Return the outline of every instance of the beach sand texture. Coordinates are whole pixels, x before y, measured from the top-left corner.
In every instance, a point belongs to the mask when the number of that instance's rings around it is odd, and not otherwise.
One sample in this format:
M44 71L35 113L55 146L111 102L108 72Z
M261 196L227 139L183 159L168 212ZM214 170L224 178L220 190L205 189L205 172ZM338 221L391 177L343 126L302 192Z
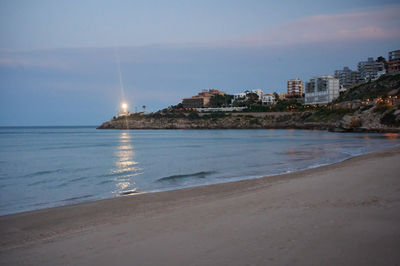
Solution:
M157 193L142 194L35 211L0 217L0 265L7 265L400 265L400 147L357 157L332 165L284 175Z

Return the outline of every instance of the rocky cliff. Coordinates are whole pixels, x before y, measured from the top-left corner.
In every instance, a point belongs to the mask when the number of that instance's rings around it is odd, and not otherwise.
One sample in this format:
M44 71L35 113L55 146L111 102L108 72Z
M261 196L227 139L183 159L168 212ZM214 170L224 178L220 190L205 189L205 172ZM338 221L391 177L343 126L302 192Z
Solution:
M346 115L339 121L334 129L337 131L376 132L400 132L400 75L391 75L382 77L376 81L363 84L354 87L338 98L330 107L334 109L336 108L341 109L346 108L354 112Z
M356 132L400 132L400 75L393 75L383 77L376 81L356 86L352 88L327 107L320 107L309 110L305 107L301 110L289 112L217 113L201 113L185 111L167 110L147 115L137 114L115 118L102 124L98 129L264 129L281 128L329 130L341 132L349 131Z
M98 129L238 129L285 128L308 129L330 129L336 125L330 121L325 122L305 121L311 114L307 112L292 112L288 113L282 112L280 113L241 113L223 114L199 115L195 117L190 114L184 114L177 116L160 116L156 117L149 115L134 115L127 117L120 117L104 123Z

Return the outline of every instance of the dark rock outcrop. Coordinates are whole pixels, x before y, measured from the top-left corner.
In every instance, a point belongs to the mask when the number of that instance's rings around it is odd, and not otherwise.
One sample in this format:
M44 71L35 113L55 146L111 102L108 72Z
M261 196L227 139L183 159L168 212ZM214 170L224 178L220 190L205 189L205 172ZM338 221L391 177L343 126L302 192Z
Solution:
M264 129L280 128L307 129L317 129L326 130L335 126L335 123L329 122L323 122L303 121L307 114L303 113L278 112L280 113L235 113L218 117L214 117L204 114L196 118L191 118L189 115L184 117L160 117L154 118L149 115L141 116L122 117L103 123L98 129Z

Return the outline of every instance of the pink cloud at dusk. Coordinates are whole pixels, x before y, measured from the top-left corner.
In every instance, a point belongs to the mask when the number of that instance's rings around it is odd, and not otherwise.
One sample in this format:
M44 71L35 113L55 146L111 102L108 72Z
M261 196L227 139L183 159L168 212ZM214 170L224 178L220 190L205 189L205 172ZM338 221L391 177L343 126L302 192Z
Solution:
M246 45L265 45L269 46L280 45L291 45L307 43L317 43L331 41L356 41L384 39L400 39L400 5L393 5L395 6L386 7L372 11L358 11L350 13L339 14L317 15L303 18L284 25L273 28L266 29L258 34L250 35L238 41Z

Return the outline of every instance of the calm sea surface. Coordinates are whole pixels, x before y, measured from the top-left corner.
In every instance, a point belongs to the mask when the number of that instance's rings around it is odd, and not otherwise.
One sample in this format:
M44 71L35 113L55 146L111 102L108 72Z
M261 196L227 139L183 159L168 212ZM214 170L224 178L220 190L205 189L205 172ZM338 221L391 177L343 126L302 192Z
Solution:
M116 197L133 191L140 192L153 192L271 175L300 170L341 161L353 156L399 145L400 139L396 134L352 134L297 130L106 130L97 130L93 127L2 127L0 131L0 215L85 201Z

